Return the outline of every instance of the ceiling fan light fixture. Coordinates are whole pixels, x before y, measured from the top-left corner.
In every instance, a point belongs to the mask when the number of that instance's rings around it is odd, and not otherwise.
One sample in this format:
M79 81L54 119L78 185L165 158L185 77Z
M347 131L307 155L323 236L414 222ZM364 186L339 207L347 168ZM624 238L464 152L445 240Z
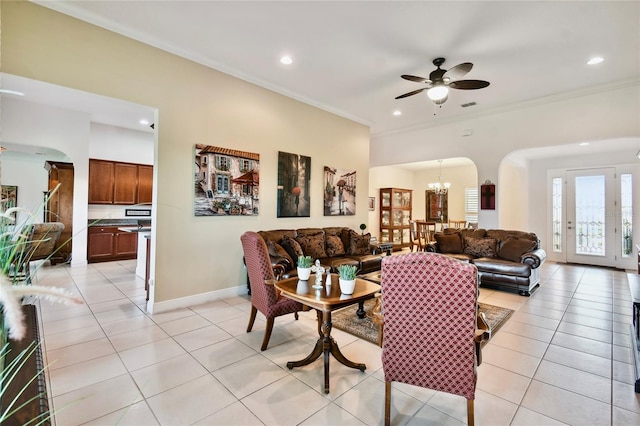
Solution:
M436 101L441 101L440 104L447 100L449 90L446 86L442 85L435 85L435 86L427 90L427 95L433 102L439 103Z

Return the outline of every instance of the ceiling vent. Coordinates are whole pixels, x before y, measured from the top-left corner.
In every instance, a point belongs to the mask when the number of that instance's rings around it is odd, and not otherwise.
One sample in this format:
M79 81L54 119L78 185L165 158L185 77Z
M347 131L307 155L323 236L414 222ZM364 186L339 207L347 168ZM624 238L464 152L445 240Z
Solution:
M465 108L468 107L475 106L476 104L476 102L468 102L470 103L461 104L461 107Z

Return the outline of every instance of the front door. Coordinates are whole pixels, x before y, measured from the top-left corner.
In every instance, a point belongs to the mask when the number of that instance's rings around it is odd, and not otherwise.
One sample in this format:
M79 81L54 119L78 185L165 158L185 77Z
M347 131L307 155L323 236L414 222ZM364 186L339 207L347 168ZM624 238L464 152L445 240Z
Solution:
M616 212L615 168L602 168L598 169L567 170L567 210L566 214L567 262L604 266L616 266L616 257L615 218L619 216Z

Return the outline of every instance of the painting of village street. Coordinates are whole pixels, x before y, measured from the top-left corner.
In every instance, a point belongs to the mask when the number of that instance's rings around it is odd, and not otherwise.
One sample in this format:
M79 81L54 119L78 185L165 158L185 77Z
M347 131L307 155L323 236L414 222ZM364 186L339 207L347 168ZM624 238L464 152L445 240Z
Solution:
M194 216L258 215L259 210L259 154L206 145L195 144L195 177Z
M277 206L277 217L310 217L310 186L311 158L307 156L283 152L278 152L278 183Z
M356 171L352 170L338 169L324 166L324 216L345 215L355 215L356 205Z

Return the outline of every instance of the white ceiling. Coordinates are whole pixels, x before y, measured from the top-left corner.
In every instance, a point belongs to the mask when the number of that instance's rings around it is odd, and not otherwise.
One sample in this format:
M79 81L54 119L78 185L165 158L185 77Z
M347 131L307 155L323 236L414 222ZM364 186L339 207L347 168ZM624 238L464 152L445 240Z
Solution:
M40 4L171 52L370 126L372 135L431 125L475 114L484 114L533 102L540 102L633 84L640 80L640 1L407 1L282 1L35 1ZM434 115L434 107L424 93L399 100L393 99L398 95L420 88L421 84L400 79L401 73L427 77L434 67L431 62L435 57L446 57L445 70L462 62L472 62L474 67L465 78L491 81L490 87L474 91L452 90L448 100ZM606 61L594 66L585 65L592 56L602 56ZM293 65L283 66L278 59L285 54L293 56ZM476 106L462 109L461 104L474 101ZM403 112L399 117L391 115L395 109Z

